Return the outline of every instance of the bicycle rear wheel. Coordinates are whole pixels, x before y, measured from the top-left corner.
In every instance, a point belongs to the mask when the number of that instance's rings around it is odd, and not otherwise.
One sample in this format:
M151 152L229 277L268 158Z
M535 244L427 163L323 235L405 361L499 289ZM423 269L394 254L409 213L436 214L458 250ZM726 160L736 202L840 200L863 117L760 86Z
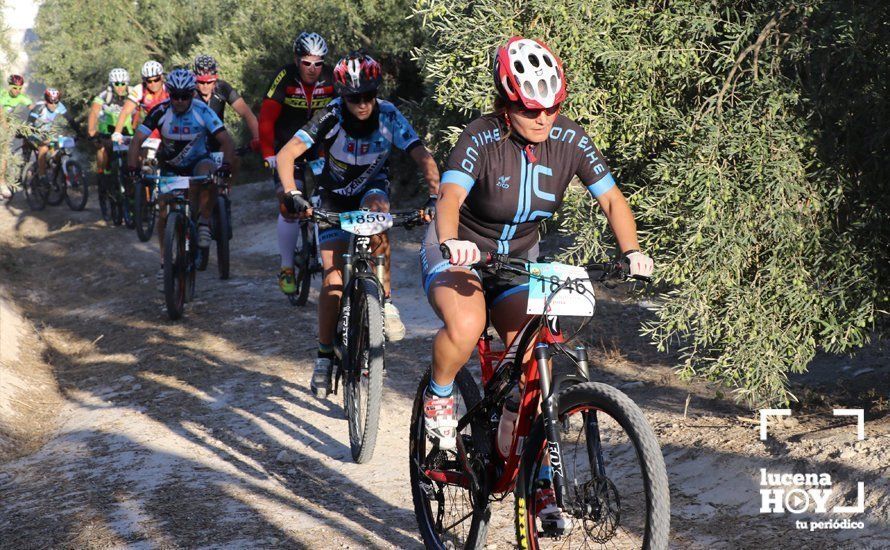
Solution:
M46 204L45 198L39 187L39 178L37 174L37 167L35 162L23 169L22 177L21 179L27 202L31 210L41 210L45 208Z
M150 240L154 229L156 213L154 205L151 201L152 184L141 179L136 188L134 213L136 233L140 241L145 242Z
M88 201L88 184L80 166L75 160L67 160L65 165L67 173L65 195L65 199L70 209L74 211L83 211ZM61 177L65 177L60 169L58 173Z
M545 454L545 431L541 417L537 420L526 443L516 487L515 522L518 545L522 549L554 548L668 548L670 514L668 481L663 458L655 435L638 406L619 390L601 383L587 382L569 387L558 395L558 412L562 425L559 448L566 489L563 517L568 524L558 532L544 525L538 516L540 506L536 498L539 488L550 483L539 475Z
M61 168L57 166L49 178L46 186L44 190L45 195L44 196L46 203L51 206L56 206L60 204L65 200L66 194L66 188L64 178L64 174Z
M482 457L488 455L491 446L486 429L481 421L471 423L459 434L466 453L466 458L479 479L480 490L474 491L456 454L440 451L426 436L424 422L423 395L430 382L429 368L421 380L413 403L409 440L409 459L410 479L416 520L426 548L444 549L449 548L484 548L491 511L488 497L487 482L484 478L485 466ZM459 419L480 401L479 389L472 376L466 369L461 369L455 378L455 413Z
M171 320L177 320L182 316L188 292L188 260L186 248L186 242L187 220L180 212L171 212L168 217L165 231L164 246L164 291L166 307L168 315Z
M310 268L312 258L315 254L314 231L309 231L309 225L305 222L300 222L300 240L301 246L299 250L295 251L294 260L294 273L297 292L289 297L294 305L301 306L307 303L311 282L311 278L312 274Z
M215 215L216 221L214 234L216 242L218 270L220 279L227 280L230 275L230 242L229 242L231 231L230 227L229 210L227 206L229 199L220 195L217 199L217 206Z
M361 278L355 280L351 293L348 332L348 347L343 376L344 402L349 428L350 445L353 459L358 463L366 463L373 455L378 430L383 381L384 361L384 340L382 306L380 300L380 290L375 280Z

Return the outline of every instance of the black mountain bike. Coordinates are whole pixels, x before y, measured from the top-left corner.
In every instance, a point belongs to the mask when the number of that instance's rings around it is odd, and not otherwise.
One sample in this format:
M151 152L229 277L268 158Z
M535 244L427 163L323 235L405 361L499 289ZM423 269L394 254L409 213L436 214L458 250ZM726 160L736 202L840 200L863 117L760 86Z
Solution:
M319 255L318 240L318 224L313 220L299 220L300 239L294 249L294 269L296 292L287 296L293 306L302 306L307 303L312 277L322 272L322 266ZM313 203L317 202L317 197L312 197Z
M189 184L195 181L216 184L215 175L190 176L163 176L145 175L142 179L157 182L158 194L164 196L168 211L163 247L164 269L164 293L167 312L170 320L177 320L183 315L185 303L194 299L197 267L197 226L192 218L189 197Z
M374 255L371 245L372 236L382 233L395 226L401 226L409 229L422 224L421 215L417 210L397 213L385 213L365 211L338 213L314 209L312 218L321 227L330 226L339 227L350 234L347 252L344 256L343 277L343 288L334 346L335 353L333 393L337 393L339 382L342 377L344 390L344 408L347 416L352 457L356 463L366 463L373 456L378 429L385 363L383 300L384 255Z
M592 317L594 301L587 270L601 272L600 282L627 279L621 263L590 264L586 269L558 264L534 264L497 255L472 267L502 277L529 277L529 320L505 350L492 350L487 329L476 344L481 366L482 391L465 367L455 379L455 406L458 419L456 451L445 451L425 435L423 396L430 379L430 371L422 378L414 402L410 432L410 476L416 517L426 548L484 548L492 504L513 491L516 535L519 548L624 548L667 549L670 517L668 480L657 438L638 406L621 391L591 379L585 345L568 345L587 323L567 338L560 329L559 316ZM573 373L551 372L551 360L560 356L573 366ZM553 495L559 514L551 515L550 497L540 499L544 494Z
M128 184L126 180L127 154L132 136L124 136L121 142L112 143L111 159L109 163L109 171L98 177L98 191L100 210L105 221L109 221L117 225L125 224L129 228L134 228L133 206L126 192Z
M47 204L53 206L66 202L71 210L80 211L85 208L88 198L88 186L81 167L72 157L75 144L74 138L60 136L50 140L46 160L47 181L41 185L37 169L36 151L29 146L30 151L26 152L27 157L35 156L35 160L23 171L23 181L28 202L30 207L35 210L40 210Z
M140 241L146 242L151 239L156 221L158 211L156 190L157 186L155 180L140 178L135 185L134 193L133 214L135 228ZM143 161L142 168L143 175L159 176L160 172L156 156L159 140L150 138L143 141L142 154Z

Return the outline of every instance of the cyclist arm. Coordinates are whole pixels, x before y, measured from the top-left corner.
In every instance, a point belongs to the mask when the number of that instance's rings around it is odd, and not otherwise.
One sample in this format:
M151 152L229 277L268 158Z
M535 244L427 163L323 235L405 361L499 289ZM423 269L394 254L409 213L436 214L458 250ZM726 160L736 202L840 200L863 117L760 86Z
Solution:
M257 119L249 107L243 99L240 97L231 103L232 108L242 117L249 130L253 139L260 139L260 134L259 125Z
M438 168L434 159L425 146L419 145L410 149L409 154L414 161L422 171L424 179L427 183L430 196L435 196L439 194L439 190L440 176Z
M121 133L126 123L126 120L133 114L137 107L137 103L128 98L124 103L115 126L114 133Z
M275 125L282 109L282 104L272 99L267 98L262 101L259 117L258 126L259 137L261 142L261 151L264 158L275 156L274 144L275 130Z
M440 244L450 239L458 239L459 212L462 205L468 195L468 191L460 185L446 181L438 188L439 192L435 217L436 231Z
M140 126L135 132L131 140L127 154L127 167L139 167L139 157L141 148L143 143L148 137L150 133L145 126Z
M612 186L609 190L595 198L606 216L612 229L622 253L631 250L639 250L636 226L633 214L623 194L616 186Z
M91 107L88 117L88 136L93 137L97 135L98 129L98 122L99 116L101 109L101 104L94 102Z
M234 160L234 143L229 133L223 128L214 134L214 137L220 145L220 149L223 153L223 162L230 163Z
M301 156L308 150L309 146L298 136L294 136L280 150L276 156L278 175L285 193L288 193L296 188L294 177L294 168L295 160Z

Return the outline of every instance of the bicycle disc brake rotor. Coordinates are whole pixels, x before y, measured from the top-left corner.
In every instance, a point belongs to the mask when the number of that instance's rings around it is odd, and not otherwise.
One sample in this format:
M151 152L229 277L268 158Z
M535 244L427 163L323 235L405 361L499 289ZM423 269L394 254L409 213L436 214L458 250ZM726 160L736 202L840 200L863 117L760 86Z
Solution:
M575 516L582 520L584 529L588 536L598 543L605 543L613 538L620 524L621 515L620 498L616 487L610 479L606 478L602 480L590 480L576 490Z

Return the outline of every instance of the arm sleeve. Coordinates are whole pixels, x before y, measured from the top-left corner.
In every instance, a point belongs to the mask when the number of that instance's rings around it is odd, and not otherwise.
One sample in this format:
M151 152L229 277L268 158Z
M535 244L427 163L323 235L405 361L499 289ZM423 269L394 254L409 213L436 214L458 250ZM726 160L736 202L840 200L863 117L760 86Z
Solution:
M227 82L221 80L218 83L218 87L220 94L230 106L232 104L236 101L241 98L241 95Z
M295 137L297 137L305 143L307 147L312 147L318 139L322 139L329 134L334 127L340 122L339 115L333 108L326 108L316 112L307 124L302 128L296 132Z
M475 144L472 137L477 129L475 123L471 123L461 134L446 164L446 169L441 178L441 185L449 183L459 185L469 193L482 171L483 153L480 147Z
M217 114L204 104L201 114L205 126L209 134L214 135L225 129L224 124L220 119Z
M579 157L576 174L594 198L599 197L616 185L615 181L606 162L601 153L584 130L579 125L578 129L580 137L577 148L573 149Z
M153 130L157 129L161 118L166 109L160 106L157 108L153 109L149 115L143 120L138 129L139 132L147 135L151 134Z
M413 148L422 144L416 132L413 127L400 111L396 109L393 114L393 123L390 129L393 137L393 144L400 149L404 151L408 151Z
M262 102L258 120L262 154L264 158L275 155L274 142L275 131L274 133L275 124L282 109L282 104L272 99L266 98Z

